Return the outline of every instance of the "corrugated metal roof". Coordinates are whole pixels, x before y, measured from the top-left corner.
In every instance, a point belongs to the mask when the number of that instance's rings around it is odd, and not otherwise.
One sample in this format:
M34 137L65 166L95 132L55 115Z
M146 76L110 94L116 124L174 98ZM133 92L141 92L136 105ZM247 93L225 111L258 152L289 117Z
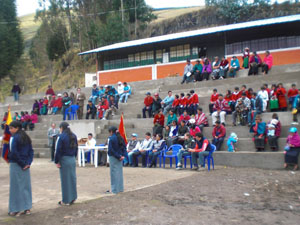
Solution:
M124 42L114 44L98 48L88 51L80 53L78 54L81 55L95 53L112 50L117 49L130 47L143 45L178 39L209 34L213 33L222 32L233 30L249 28L274 24L292 22L300 20L300 14L296 15L281 17L274 18L259 20L246 22L221 26L202 29L171 34L160 36L142 39Z

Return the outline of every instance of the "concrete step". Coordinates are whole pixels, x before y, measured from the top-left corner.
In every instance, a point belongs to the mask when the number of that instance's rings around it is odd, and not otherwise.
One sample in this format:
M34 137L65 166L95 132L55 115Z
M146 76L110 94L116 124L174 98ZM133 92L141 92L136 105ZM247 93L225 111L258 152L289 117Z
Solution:
M284 153L282 152L258 152L260 153L254 152L237 152L233 153L227 152L215 152L214 155L214 161L215 165L220 165L234 167L247 167L251 168L272 169L281 169L283 168L284 158Z

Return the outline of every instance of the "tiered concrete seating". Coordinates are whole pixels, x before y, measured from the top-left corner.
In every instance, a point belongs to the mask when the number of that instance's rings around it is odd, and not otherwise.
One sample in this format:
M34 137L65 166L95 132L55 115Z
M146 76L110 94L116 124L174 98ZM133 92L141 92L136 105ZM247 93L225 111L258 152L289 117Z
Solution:
M143 100L147 91L151 92L151 95L158 91L162 99L166 96L168 90L172 90L174 94L186 93L193 88L199 96L200 107L202 107L207 116L208 114L208 105L210 96L213 88L217 88L219 93L225 94L226 90L233 90L235 86L241 87L241 85L246 84L248 88L252 87L254 91L258 91L263 84L283 83L287 90L292 83L296 83L299 88L300 63L295 65L279 66L273 67L269 75L247 76L247 70L239 70L237 78L231 79L212 81L213 80L180 85L181 77L168 78L152 81L144 81L129 83L133 89L133 94L130 98L127 104L120 104L118 115L115 115L112 120L106 121L93 120L70 121L71 125L76 127L74 132L88 132L88 124L93 124L93 130L97 135L97 142L102 143L106 142L108 135L107 128L111 125L119 126L120 112L124 113L126 133L129 139L132 132L139 133L139 138L142 139L147 131L152 132L153 118L141 119L141 110L143 106ZM227 116L226 121L227 137L232 132L238 133L239 139L238 147L239 152L228 154L225 141L220 152L215 152L215 163L221 165L250 167L265 168L281 168L284 156L283 149L290 124L292 120L291 112L279 112L279 118L282 124L282 134L279 140L280 151L276 152L270 152L267 144L267 151L262 153L257 153L255 149L249 133L249 128L240 126L232 127L232 115ZM47 131L51 123L54 122L58 125L62 119L62 115L49 115L45 116L41 116L35 130L27 132L32 139L36 157L49 157L50 153L47 143ZM11 111L30 111L34 100L43 97L43 93L38 94L22 96L18 105L11 104ZM12 97L8 97L4 104L0 105L0 116L7 110L7 104L13 102ZM211 126L204 129L205 136L211 139L212 128ZM271 119L272 113L268 112L263 114L263 120L267 122ZM91 92L91 88L81 88L88 98ZM75 88L66 92L74 91L75 93ZM209 115L209 121L211 125L211 119ZM62 93L63 91L57 92Z

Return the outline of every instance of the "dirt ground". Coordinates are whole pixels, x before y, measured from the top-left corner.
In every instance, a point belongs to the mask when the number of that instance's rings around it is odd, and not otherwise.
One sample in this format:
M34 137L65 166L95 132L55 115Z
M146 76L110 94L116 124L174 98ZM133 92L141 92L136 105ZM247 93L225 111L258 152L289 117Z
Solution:
M54 205L52 198L59 201L60 189L57 183L52 188L55 194L51 198L44 193L45 206L40 201L36 201L32 210L32 216L22 216L17 219L5 216L6 212L1 214L1 224L102 224L242 224L299 224L300 218L300 172L280 170L267 170L244 168L234 168L218 167L213 171L176 171L172 169L156 169L124 168L126 192L116 195L106 195L100 194L110 186L107 179L105 185L100 184L101 172L108 174L108 169L103 167L99 169L89 167L77 169L77 176L87 176L80 181L91 182L83 189L81 184L78 190L80 196L78 203L71 206L62 206ZM49 186L42 182L38 183L33 182L33 186L42 186L48 190ZM55 181L58 182L58 174L48 174L48 181L52 176L56 177ZM1 187L1 213L3 210L3 191ZM40 175L42 169L32 173L32 177ZM36 187L32 189L35 200L38 190ZM99 187L90 188L97 183L93 182L98 182ZM3 172L1 172L1 186L3 182ZM88 200L88 196L93 196L93 200ZM88 190L92 193L87 194ZM94 170L98 175L96 177ZM5 210L7 210L7 201Z

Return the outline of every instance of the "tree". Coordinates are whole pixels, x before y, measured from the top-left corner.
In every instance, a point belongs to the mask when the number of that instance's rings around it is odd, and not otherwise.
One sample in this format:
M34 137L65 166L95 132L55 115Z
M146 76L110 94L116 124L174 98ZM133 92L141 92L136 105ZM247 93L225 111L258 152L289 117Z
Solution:
M15 0L0 0L0 48L1 52L0 57L0 79L3 78L9 74L9 72L13 66L18 60L21 56L23 52L23 38L19 27L19 23L16 16L16 9Z

